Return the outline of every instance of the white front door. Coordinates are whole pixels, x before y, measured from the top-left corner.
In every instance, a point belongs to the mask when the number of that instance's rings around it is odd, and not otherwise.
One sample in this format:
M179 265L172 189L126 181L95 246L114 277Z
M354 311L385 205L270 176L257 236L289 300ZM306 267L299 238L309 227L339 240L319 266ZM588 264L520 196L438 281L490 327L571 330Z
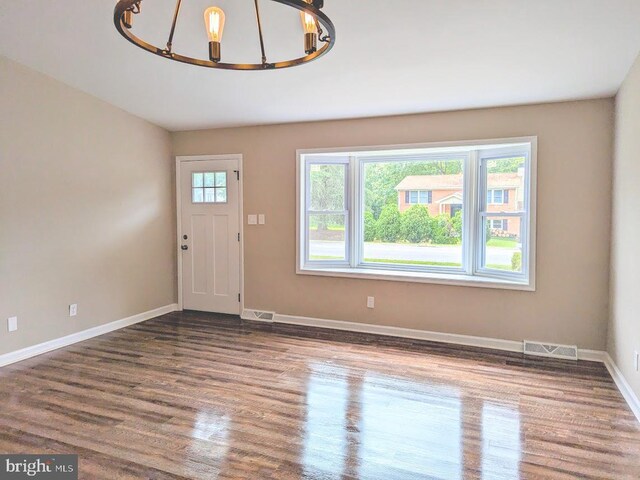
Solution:
M180 234L179 253L182 257L182 266L180 274L182 279L182 299L183 309L232 314L240 314L240 240L238 160L234 159L180 161L181 230Z

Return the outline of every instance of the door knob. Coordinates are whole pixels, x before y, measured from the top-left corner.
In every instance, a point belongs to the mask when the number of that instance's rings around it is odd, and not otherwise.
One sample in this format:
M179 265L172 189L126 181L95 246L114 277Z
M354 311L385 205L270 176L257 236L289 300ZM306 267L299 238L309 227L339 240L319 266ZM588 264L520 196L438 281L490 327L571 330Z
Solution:
M187 245L183 245L182 244L181 249L184 251L188 250L188 246Z

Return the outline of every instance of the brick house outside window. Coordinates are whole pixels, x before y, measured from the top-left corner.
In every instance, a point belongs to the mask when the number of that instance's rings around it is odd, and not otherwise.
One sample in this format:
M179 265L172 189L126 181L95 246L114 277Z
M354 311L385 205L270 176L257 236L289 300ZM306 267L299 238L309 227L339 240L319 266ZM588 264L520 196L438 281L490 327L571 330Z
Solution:
M405 177L395 188L398 194L398 208L401 213L416 205L422 205L426 207L430 216L448 215L453 217L458 211L462 210L463 202L462 192L463 188L463 177L461 173L452 175L417 175ZM524 194L523 172L513 173L492 173L488 174L487 207L488 212L514 212L522 209ZM506 218L497 220L492 220L489 226L492 236L520 237L520 218Z

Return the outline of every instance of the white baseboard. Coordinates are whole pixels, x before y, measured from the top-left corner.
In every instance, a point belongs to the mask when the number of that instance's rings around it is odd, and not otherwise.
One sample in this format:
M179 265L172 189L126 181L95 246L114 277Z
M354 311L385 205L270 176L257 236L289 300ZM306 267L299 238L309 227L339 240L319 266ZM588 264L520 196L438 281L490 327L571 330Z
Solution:
M605 351L584 349L578 349L578 359L581 360L603 363L605 362L606 353Z
M640 422L640 401L624 377L622 373L612 358L607 352L604 352L604 363L619 390L625 399L635 416Z
M428 331L380 325L366 324L351 322L310 318L276 314L275 321L282 323L354 332L430 341L469 346L473 346L515 352L523 352L522 342L471 336Z
M424 340L459 345L470 346L514 352L523 352L523 342L491 338L436 332L430 331L360 323L276 314L272 320L266 322L306 326L354 332L365 333L412 339ZM578 349L578 359L601 362L605 362L605 352L593 350ZM254 315L255 310L245 309L240 317L246 320L264 321Z
M14 363L79 342L132 325L178 310L178 304L172 304L112 322L95 327L29 347L19 350L0 355L0 367Z

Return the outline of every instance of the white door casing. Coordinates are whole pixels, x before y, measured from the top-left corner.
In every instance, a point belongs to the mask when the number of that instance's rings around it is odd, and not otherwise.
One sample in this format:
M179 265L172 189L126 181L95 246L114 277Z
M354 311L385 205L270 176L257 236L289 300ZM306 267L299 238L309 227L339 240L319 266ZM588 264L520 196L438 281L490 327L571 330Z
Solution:
M176 160L178 209L179 303L185 309L238 315L241 311L241 185L239 179L240 157L235 156L180 157Z

